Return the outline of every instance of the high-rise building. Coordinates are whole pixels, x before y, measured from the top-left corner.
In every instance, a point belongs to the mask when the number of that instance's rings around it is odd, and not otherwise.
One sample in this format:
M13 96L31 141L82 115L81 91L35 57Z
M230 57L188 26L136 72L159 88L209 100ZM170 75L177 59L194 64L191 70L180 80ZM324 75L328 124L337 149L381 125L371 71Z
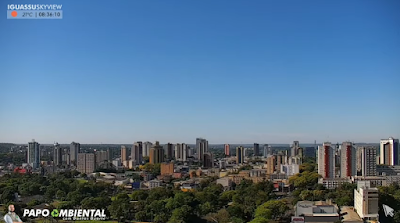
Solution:
M241 146L240 146L236 148L236 163L239 164L243 164L244 162L244 148Z
M142 164L143 153L142 155L142 153L143 151L140 144L136 142L136 143L133 144L131 151L131 159L134 163L134 165L138 165Z
M28 143L27 159L27 163L34 169L39 168L40 164L40 144L34 140L31 140L33 141Z
M96 167L95 166L96 162L95 155L94 153L78 153L77 166L77 171L81 173L85 173L87 174L92 173L94 172Z
M276 169L276 157L271 155L267 157L267 174L271 174L275 173Z
M208 141L206 139L200 138L196 138L196 146L198 159L202 162L204 161L204 154L208 152Z
M391 137L388 139L382 139L380 142L380 164L383 165L389 165L391 166L400 164L399 159L399 140Z
M357 175L356 156L356 150L352 143L350 142L343 142L341 147L340 154L340 173L341 178L352 177L350 176L355 176Z
M144 157L146 157L150 156L150 149L151 149L153 145L152 143L147 141L148 142L144 142L142 146L143 146L142 149L142 153Z
M356 154L357 157L356 160L357 175L360 176L362 171L362 149L365 147L357 147Z
M208 168L213 168L214 166L213 154L209 152L208 152L204 154L204 159L203 157L204 162L203 163L203 167Z
M378 220L379 215L378 214L379 209L378 202L378 189L376 188L371 187L371 185L370 181L358 181L357 184L357 189L355 189L354 194L354 207L359 216L365 221L368 220Z
M259 145L258 143L254 143L253 150L254 148L254 156L260 156L260 152Z
M361 154L361 175L365 177L370 176L376 176L377 174L376 156L377 152L375 148L371 147L362 147L360 148Z
M278 154L277 156L276 154L276 169L279 173L281 171L281 167L283 160L283 156L282 154Z
M224 147L225 156L230 156L230 145L229 144L225 144Z
M62 156L62 163L69 166L71 164L70 159L70 153L69 149L65 148L64 147L64 152Z
M299 143L299 141L293 141L293 144L291 146L291 156L297 156L298 154L298 149L300 148Z
M59 166L62 165L62 150L59 144L58 143L54 143L54 148L53 161L55 166Z
M271 155L272 155L272 149L270 145L266 144L264 144L263 148L264 146L264 155L263 153L264 157L265 158L266 158Z
M303 148L299 148L298 151L298 155L302 160L304 157L304 149Z
M127 152L127 148L125 146L121 146L121 162L124 162L128 160Z
M326 142L322 144L324 145L318 147L318 174L320 174L324 179L329 178L335 178L335 149L332 147L330 142Z
M172 160L174 157L174 151L173 144L169 143L167 144L165 144L164 147L165 152L166 156L166 157L168 160Z
M150 162L151 164L155 164L164 162L164 150L162 146L161 147L159 143L157 140L155 144L150 150Z
M175 154L175 159L181 161L187 161L188 155L188 147L185 143L179 144L181 143L177 143L175 146L174 152Z
M110 160L110 159L108 155L109 153L107 151L103 150L98 150L100 151L95 151L95 155L96 167L100 166L102 163L107 162Z
M71 164L76 165L78 157L78 153L80 153L80 144L76 142L72 142L70 145L70 163L73 163Z

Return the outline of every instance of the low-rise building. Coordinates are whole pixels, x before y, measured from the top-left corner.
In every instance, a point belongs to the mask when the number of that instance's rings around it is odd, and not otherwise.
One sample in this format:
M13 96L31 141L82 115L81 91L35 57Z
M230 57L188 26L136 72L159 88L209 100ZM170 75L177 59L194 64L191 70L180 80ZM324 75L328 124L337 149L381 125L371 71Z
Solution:
M344 183L352 183L352 180L349 178L325 178L327 179L320 178L319 180L319 184L323 184L325 188L330 189L335 189L337 188Z
M339 214L339 210L337 205L330 202L318 201L315 202L311 201L300 201L296 204L295 209L295 216L298 217L304 217L304 222L306 223L313 222L334 223L340 220Z
M378 220L379 215L378 214L379 209L378 202L379 195L378 194L378 189L375 187L371 187L371 182L367 181L361 181L357 182L357 189L355 189L354 194L354 207L358 215L364 220Z
M161 187L162 182L158 180L155 179L148 182L148 188L151 189L158 187Z

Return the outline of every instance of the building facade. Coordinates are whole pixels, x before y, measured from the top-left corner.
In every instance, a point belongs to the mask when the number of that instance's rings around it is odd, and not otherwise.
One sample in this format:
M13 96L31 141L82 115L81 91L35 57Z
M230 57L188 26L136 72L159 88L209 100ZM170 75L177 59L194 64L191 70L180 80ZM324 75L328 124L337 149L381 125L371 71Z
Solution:
M94 172L95 170L95 164L96 162L94 153L78 153L77 166L77 171L81 173L89 174Z
M357 213L364 221L367 220L378 220L379 215L378 214L379 209L378 202L378 189L376 188L371 187L370 182L368 181L360 181L358 182L357 183L357 189L355 189L354 194L354 207Z
M76 142L72 142L70 145L70 163L74 165L76 165L78 157L78 153L80 153L80 144Z
M155 144L150 150L150 162L151 164L155 164L164 162L164 150L162 146L161 147L159 143L157 140Z
M388 139L382 139L380 142L380 164L383 165L391 165L391 166L395 165L399 165L399 140L391 137Z
M335 178L335 151L330 142L326 142L322 144L324 145L318 147L318 174L319 174L324 178Z
M33 141L28 143L27 159L27 163L34 169L39 168L40 164L40 145L39 143L32 140Z
M361 176L367 177L368 176L375 176L377 175L377 171L376 156L377 152L375 148L371 147L362 147L360 150L361 156L360 154L361 160Z
M341 147L340 158L340 176L343 178L349 177L358 175L357 174L357 162L356 150L352 143L350 142L343 142Z
M133 144L131 151L131 159L134 163L134 165L138 165L142 164L143 155L142 152L143 152L142 145L136 142L136 143Z

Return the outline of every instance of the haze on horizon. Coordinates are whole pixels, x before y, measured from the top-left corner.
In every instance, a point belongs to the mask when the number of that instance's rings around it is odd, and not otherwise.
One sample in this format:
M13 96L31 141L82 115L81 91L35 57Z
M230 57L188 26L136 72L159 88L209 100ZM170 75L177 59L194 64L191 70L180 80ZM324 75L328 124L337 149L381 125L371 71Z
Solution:
M111 4L107 1L85 2L63 1L64 18L60 20L7 20L4 16L0 21L7 34L1 37L0 65L0 142L26 143L34 139L42 144L79 142L83 144L124 144L136 141L184 142L192 145L197 137L206 138L211 144L290 143L295 140L306 143L329 141L333 143L345 141L376 143L383 138L400 138L400 13L400 1L393 0L381 1L320 1L314 0L285 2L256 0L251 2L222 0L213 2L195 1L180 1L176 4L163 1L122 1ZM0 3L1 7L19 2L7 0ZM53 2L46 0L38 0L37 4Z

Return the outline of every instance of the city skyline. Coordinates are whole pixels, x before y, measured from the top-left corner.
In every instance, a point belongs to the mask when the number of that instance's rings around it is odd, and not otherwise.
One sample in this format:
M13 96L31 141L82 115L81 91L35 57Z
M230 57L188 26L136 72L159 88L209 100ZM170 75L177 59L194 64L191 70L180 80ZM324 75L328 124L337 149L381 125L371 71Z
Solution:
M2 28L13 34L2 36L0 76L0 142L26 143L33 138L41 142L66 142L77 141L83 143L129 143L137 139L166 142L192 142L196 137L203 136L212 143L291 143L294 139L303 142L324 141L339 142L346 141L377 142L382 138L400 136L400 103L398 90L400 51L399 1L341 1L329 2L312 0L287 3L279 1L222 1L215 2L194 2L180 1L177 5L166 2L127 1L123 3L96 2L96 10L86 10L94 7L92 2L63 2L64 16L62 20L7 20L3 18ZM7 0L0 3L3 8L16 2ZM51 3L47 0L39 0L34 4Z

